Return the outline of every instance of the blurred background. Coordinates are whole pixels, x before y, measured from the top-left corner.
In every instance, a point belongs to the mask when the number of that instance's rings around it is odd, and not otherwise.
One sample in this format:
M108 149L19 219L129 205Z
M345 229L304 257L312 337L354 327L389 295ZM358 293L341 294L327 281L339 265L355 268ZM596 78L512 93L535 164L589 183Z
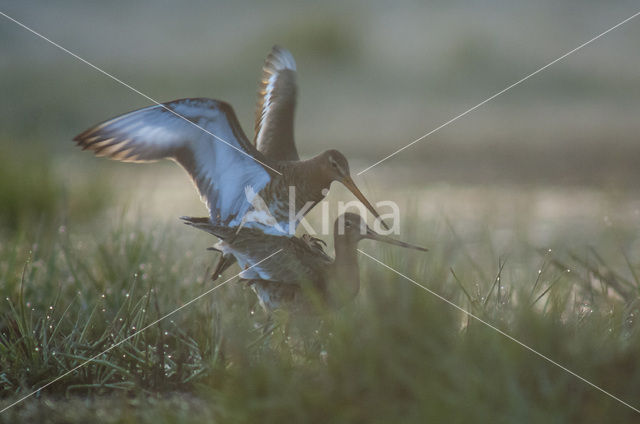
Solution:
M362 242L365 251L637 407L640 396L640 300L640 54L640 16L360 176L358 172L638 12L638 0L539 0L250 2L102 1L3 1L0 10L158 101L200 96L221 99L232 104L248 137L252 139L257 84L265 57L276 42L290 50L297 61L299 92L296 126L298 149L304 158L335 147L349 158L355 181L371 201L392 200L400 206L400 238L430 248L427 254ZM176 217L208 213L181 168L168 161L147 165L125 164L94 157L73 144L73 136L112 116L150 105L149 101L0 15L0 407L62 375L112 341L128 342L0 417L0 422L186 422L271 422L319 420L323 422L388 422L402 415L404 421L503 422L637 422L633 412L363 257L360 261L362 288L355 302L325 321L314 318L291 340L285 326L266 337L258 325L266 320L248 287L234 282L131 340L130 333L213 287L209 276L216 257L204 249L216 241L206 233L184 228ZM354 198L336 183L327 201ZM83 396L87 394L123 393L122 397ZM175 393L175 402L151 394ZM321 206L308 215L317 224Z
M232 104L248 136L252 138L257 81L264 58L275 43L291 50L298 64L299 90L296 132L300 153L308 158L327 148L340 148L351 160L353 171L357 172L635 13L635 1L561 1L404 2L360 1L289 2L237 2L98 2L7 2L3 11L158 101L200 96L222 99ZM388 189L431 190L419 199L440 199L437 205L427 201L429 207L464 209L469 200L467 188L498 189L490 207L507 202L524 187L544 191L543 200L557 206L550 214L556 215L575 203L570 194L593 200L570 210L570 217L592 213L600 219L604 215L597 196L633 193L640 174L640 87L639 22L631 21L358 178L373 200L389 197ZM96 192L92 184L122 194L124 186L144 189L130 196L133 205L157 199L161 205L174 198L180 214L204 212L181 170L169 164L146 166L112 163L79 151L70 140L89 126L123 112L149 105L149 101L4 18L0 21L1 57L0 140L5 218L23 193L46 190L52 198L60 198L59 190L80 204L78 211L104 208L107 192L90 201L69 192ZM44 193L31 200L37 210ZM638 213L634 202L624 213ZM152 191L154 197L139 199Z

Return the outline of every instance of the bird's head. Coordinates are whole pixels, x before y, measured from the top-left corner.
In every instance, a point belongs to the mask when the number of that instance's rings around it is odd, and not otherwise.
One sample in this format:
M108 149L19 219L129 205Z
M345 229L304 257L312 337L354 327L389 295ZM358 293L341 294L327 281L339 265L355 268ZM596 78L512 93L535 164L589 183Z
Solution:
M351 213L347 212L339 216L336 220L334 226L334 235L340 237L344 237L348 240L356 243L363 239L370 239L379 241L394 245L421 251L428 251L428 249L400 241L384 235L379 234L370 228L359 214Z
M350 170L348 161L343 154L336 150L328 150L322 154L321 167L322 173L328 181L329 185L332 181L336 181L342 184L355 195L358 200L364 204L367 208L376 218L380 220L385 229L389 229L386 223L382 219L371 203L366 198L358 188L350 175Z
M341 182L346 178L350 178L350 170L348 161L344 155L340 152L332 149L324 152L322 156L322 167L325 175L332 181L337 181Z

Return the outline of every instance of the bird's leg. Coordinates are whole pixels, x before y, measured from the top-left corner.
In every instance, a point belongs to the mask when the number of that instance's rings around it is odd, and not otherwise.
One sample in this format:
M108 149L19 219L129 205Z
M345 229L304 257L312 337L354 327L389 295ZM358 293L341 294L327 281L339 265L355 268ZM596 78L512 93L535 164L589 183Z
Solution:
M262 334L266 336L267 335L271 333L277 326L277 324L273 318L272 314L268 314L266 323L262 326Z
M212 279L213 281L217 280L220 275L231 265L231 262L229 256L224 254L225 253L221 253L221 254L212 275Z

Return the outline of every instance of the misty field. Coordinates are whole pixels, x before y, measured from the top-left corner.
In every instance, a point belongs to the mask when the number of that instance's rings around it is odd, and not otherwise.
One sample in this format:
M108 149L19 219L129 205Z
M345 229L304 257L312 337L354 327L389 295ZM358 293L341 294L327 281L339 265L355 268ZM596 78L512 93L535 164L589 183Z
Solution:
M283 1L275 2L79 2L8 2L1 10L149 97L144 97L0 15L0 369L0 423L106 423L299 422L604 423L639 422L640 396L640 143L640 57L637 53L640 18L629 21L365 173L357 173L638 12L632 0L570 2L509 0L482 2ZM362 285L356 300L341 309L303 318L280 310L267 318L249 287L232 277L240 271L235 265L215 282L210 279L218 254L207 250L217 240L181 223L177 217L208 215L183 170L168 161L151 165L113 163L79 150L71 140L90 125L158 101L205 96L230 102L249 138L253 137L255 96L263 60L275 43L291 50L297 64L299 93L295 125L296 142L303 159L335 147L348 157L355 182L371 202L392 201L400 207L398 239L428 247L426 254L362 240L359 262ZM339 200L354 200L344 188L334 184L325 204L334 220ZM321 205L308 214L313 225L320 222ZM323 234L329 255L333 255L331 235Z

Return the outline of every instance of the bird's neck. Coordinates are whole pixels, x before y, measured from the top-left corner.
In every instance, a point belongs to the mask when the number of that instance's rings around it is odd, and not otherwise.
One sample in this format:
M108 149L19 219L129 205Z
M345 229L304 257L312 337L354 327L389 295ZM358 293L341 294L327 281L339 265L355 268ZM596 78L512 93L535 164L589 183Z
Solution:
M359 291L360 286L358 261L357 242L350 240L345 236L335 235L335 248L334 275L329 288L332 300L336 305L341 305L353 299Z
M322 190L329 189L332 180L322 172L321 159L320 155L313 158L296 162L290 167L289 185L295 185L299 190L303 190L308 198L307 200L320 201L325 197Z

